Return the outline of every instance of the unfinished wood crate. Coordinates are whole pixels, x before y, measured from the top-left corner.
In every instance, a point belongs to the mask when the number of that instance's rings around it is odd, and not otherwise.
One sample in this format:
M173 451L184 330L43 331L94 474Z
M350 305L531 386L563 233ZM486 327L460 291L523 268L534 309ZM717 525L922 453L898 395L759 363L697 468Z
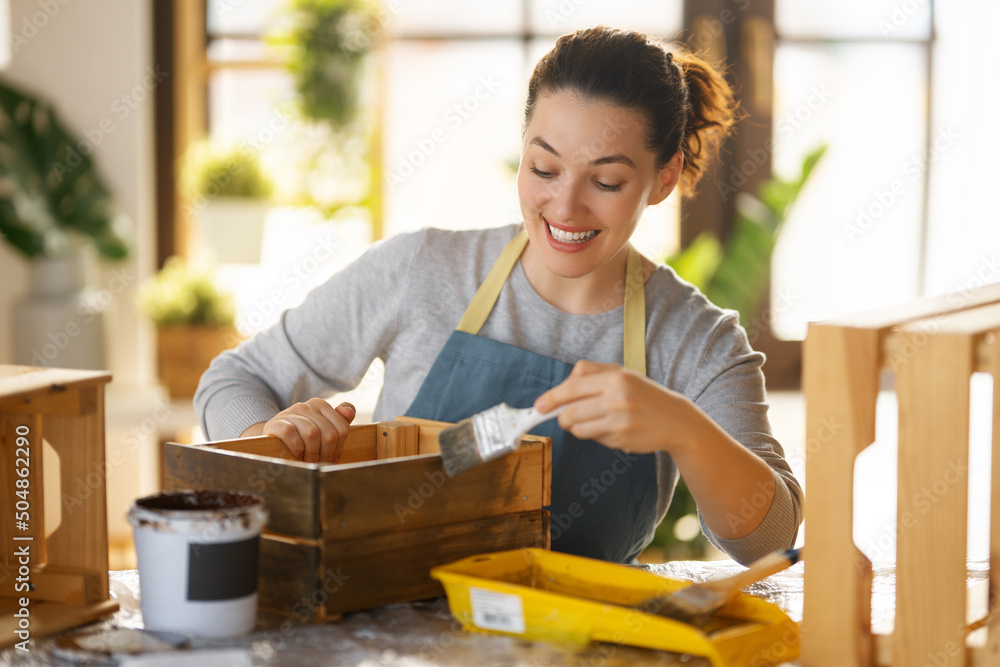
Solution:
M443 595L442 585L428 576L432 567L475 554L530 546L549 548L548 514L542 508L550 503L551 473L551 443L549 438L526 436L519 451L449 479L443 471L436 435L449 424L401 417L396 421L352 426L339 464L316 464L292 460L282 443L272 436L189 445L167 443L165 454L165 485L167 489L206 488L248 491L264 496L271 516L262 537L260 556L259 608L316 622L336 620L344 612Z
M856 318L810 325L805 345L804 386L807 404L806 535L809 557L805 570L805 598L800 661L806 667L892 665L899 667L982 667L1000 664L1000 616L993 607L998 603L1000 550L1000 367L1000 285L993 285ZM853 475L856 456L874 441L876 402L881 370L894 372L899 411L897 539L895 622L892 636L873 636L871 629L871 564L853 542ZM984 620L988 632L986 646L967 647L967 537L970 377L975 372L990 373L994 380L992 442L989 611ZM934 493L934 503L924 496Z
M112 379L110 373L0 365L0 509L0 555L0 647L18 644L24 639L16 633L23 629L20 598L28 598L27 629L33 639L98 619L119 607L109 596L104 415L104 385Z

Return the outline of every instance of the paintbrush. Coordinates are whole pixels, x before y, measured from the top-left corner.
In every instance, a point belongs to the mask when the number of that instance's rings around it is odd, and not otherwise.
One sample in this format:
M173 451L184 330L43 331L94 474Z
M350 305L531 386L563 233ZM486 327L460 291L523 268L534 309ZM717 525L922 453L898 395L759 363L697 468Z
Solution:
M565 405L543 414L533 408L517 409L501 403L441 431L438 438L444 470L450 478L484 463L501 457L516 450L519 446L521 437L538 424L556 417Z
M692 585L670 594L649 599L637 607L646 612L697 625L705 624L708 618L726 604L736 592L770 575L790 567L804 557L803 548L769 554L755 561L745 570L726 578Z

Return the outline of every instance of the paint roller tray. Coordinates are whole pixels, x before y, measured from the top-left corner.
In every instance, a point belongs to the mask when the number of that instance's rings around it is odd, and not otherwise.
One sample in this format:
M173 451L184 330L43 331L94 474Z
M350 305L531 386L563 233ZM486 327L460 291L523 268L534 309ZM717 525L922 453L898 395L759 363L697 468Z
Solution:
M799 646L799 626L774 604L742 593L737 595L703 626L696 626L641 611L643 601L687 587L692 582L673 580L634 567L537 549L528 548L473 556L432 569L430 575L443 583L452 614L470 631L503 634L520 638L576 644L603 641L707 657L715 667L734 667L740 665L773 665L797 658Z

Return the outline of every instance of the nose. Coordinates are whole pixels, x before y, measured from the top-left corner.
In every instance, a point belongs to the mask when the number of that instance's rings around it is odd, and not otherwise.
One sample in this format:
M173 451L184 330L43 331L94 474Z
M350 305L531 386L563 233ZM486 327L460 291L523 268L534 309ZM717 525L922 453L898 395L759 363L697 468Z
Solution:
M582 198L582 189L580 181L574 178L565 177L552 184L552 191L549 209L554 217L561 222L568 223L582 218L586 207Z

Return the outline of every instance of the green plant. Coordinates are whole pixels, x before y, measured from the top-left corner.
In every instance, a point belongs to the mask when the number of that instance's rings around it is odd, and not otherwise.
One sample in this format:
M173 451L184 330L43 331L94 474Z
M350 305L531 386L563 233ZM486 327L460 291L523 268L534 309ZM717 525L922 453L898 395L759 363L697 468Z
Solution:
M748 193L740 193L737 200L736 220L730 235L724 244L707 231L700 234L681 252L665 260L684 279L698 287L713 303L723 308L737 310L744 326L754 317L764 297L769 280L772 254L787 214L825 150L824 145L807 155L796 178L790 181L773 176L760 185L757 198ZM667 558L701 558L708 548L708 539L700 531L692 540L684 541L676 537L673 528L677 521L686 515L695 513L698 507L681 479L664 520L657 528L653 544L660 548Z
M769 280L771 259L780 231L788 212L827 147L822 146L807 155L796 178L789 181L774 176L759 186L757 198L748 193L739 193L736 204L736 220L728 238L724 244L709 232L700 233L682 252L665 260L683 278L701 289L708 299L720 307L739 311L744 326L756 313Z
M234 303L232 295L217 288L212 272L194 267L178 257L171 257L166 262L163 269L141 286L138 297L139 307L159 326L194 325L228 325L234 322Z
M358 105L360 73L364 58L370 49L375 21L373 3L368 0L290 0L289 5L291 19L288 30L272 35L271 43L285 50L287 67L294 79L304 117L330 122L335 128L346 125L354 119Z
M113 199L103 183L90 156L91 144L73 135L62 123L51 106L16 88L0 82L0 236L27 258L65 254L84 243L92 243L103 258L119 260L127 256L129 247L116 228Z
M206 142L197 142L188 149L183 165L181 183L186 199L196 203L200 200L221 197L254 198L269 198L273 191L273 183L262 167L256 151L250 147L224 149Z

